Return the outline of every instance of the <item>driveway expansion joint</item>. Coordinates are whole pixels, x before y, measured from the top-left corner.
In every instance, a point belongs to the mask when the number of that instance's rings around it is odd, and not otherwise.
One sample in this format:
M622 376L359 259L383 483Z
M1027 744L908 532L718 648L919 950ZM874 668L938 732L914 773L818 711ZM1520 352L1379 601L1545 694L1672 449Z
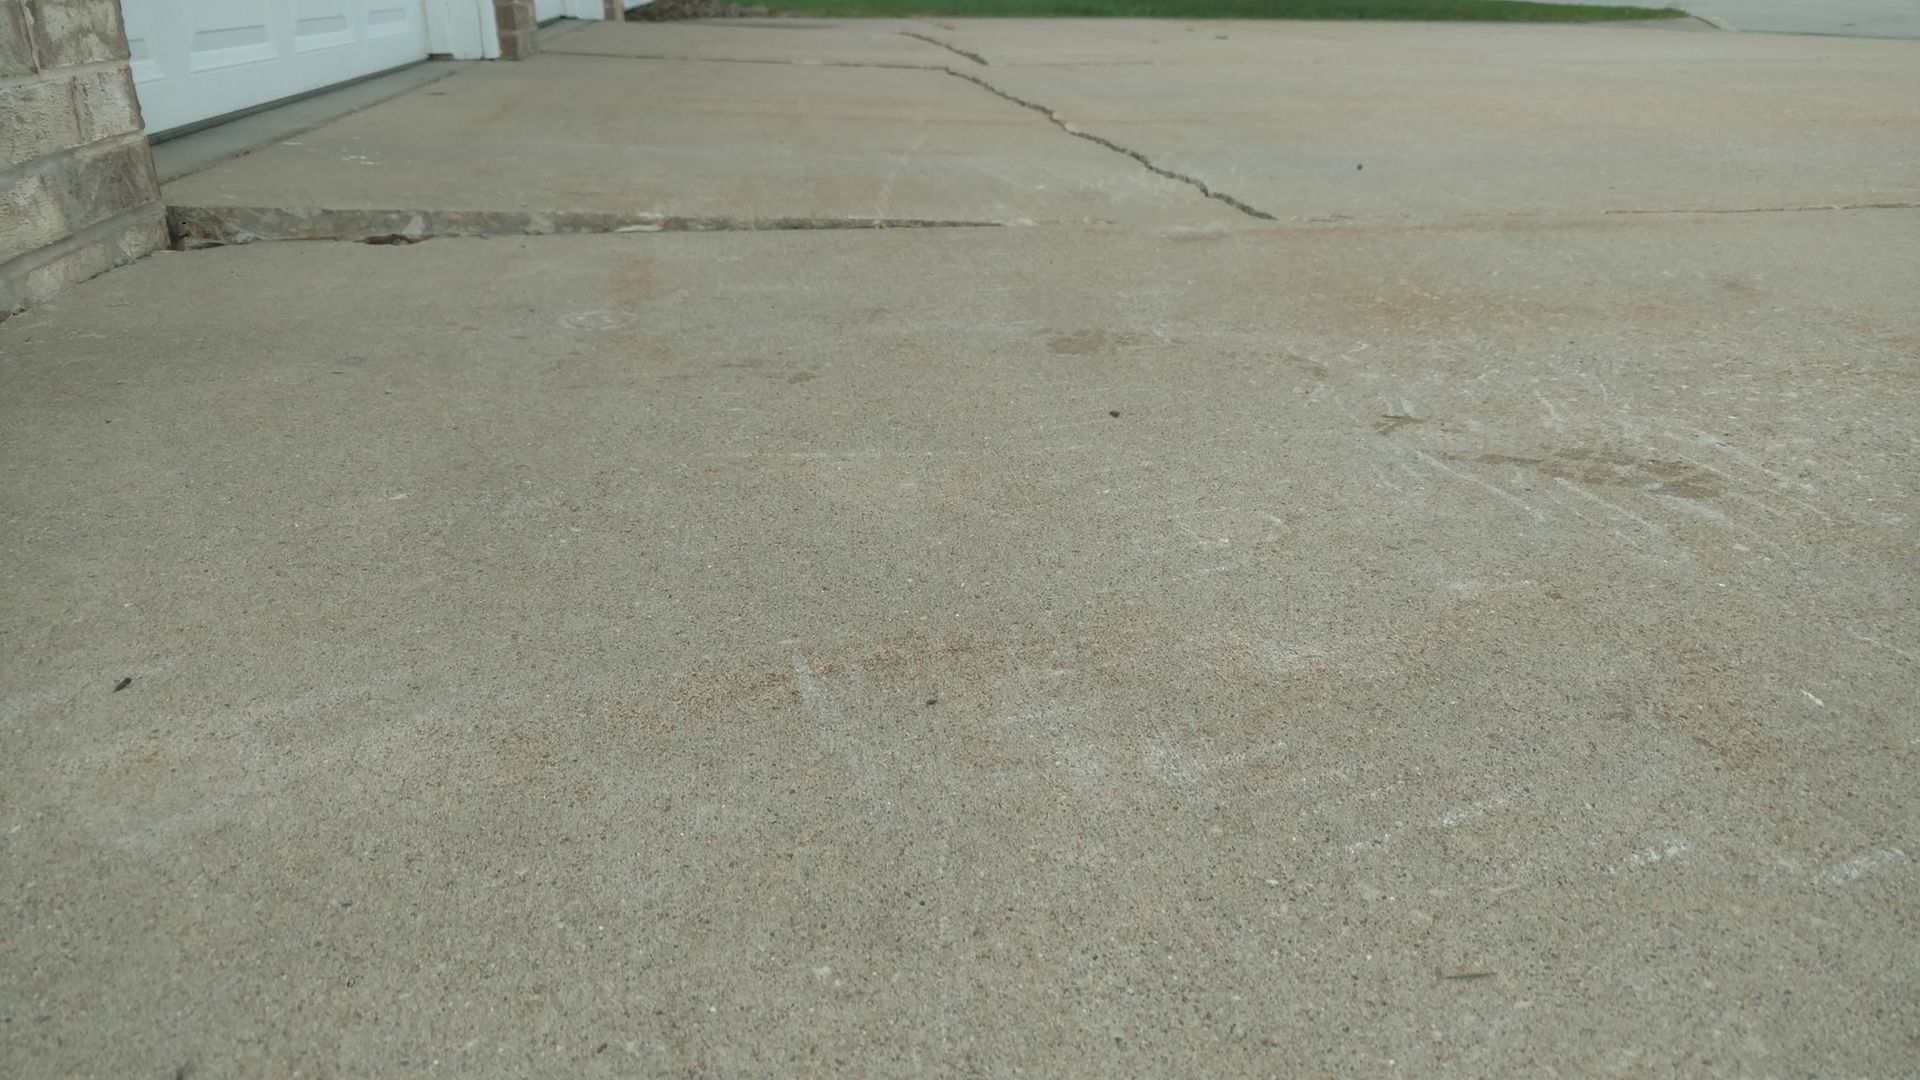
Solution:
M169 233L176 251L267 241L329 240L400 244L430 238L678 232L850 230L858 229L994 228L1005 224L1000 221L916 218L853 218L822 216L772 216L624 214L589 211L513 211L298 208L170 205L167 209Z

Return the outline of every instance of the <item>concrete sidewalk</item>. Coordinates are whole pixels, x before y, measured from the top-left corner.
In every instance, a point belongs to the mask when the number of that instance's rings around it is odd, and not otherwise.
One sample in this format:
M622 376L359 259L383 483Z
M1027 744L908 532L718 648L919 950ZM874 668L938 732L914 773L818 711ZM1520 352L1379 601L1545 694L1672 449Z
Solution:
M1920 944L1910 930L1920 854L1920 443L1920 231L1899 44L1575 28L1261 27L1271 63L1234 28L1133 65L1135 24L928 27L958 53L925 71L757 60L926 55L870 26L802 30L672 27L660 55L561 55L468 71L168 186L175 203L352 233L395 213L491 234L398 245L263 242L153 256L0 324L1 764L0 1074L11 1076L1251 1075L1897 1075L1920 1051ZM1463 92L1370 98L1348 66L1371 33L1424 84ZM1353 188L1304 181L1338 150L1340 114L1375 141ZM566 35L579 51L640 53L649 27ZM647 90L625 111L565 96L586 82ZM1721 115L1721 160L1669 153ZM1472 163L1440 144L1495 115ZM1631 192L1567 168L1614 156ZM1769 73L1804 91L1769 116ZM838 228L949 217L973 228ZM396 137L430 115L462 137Z

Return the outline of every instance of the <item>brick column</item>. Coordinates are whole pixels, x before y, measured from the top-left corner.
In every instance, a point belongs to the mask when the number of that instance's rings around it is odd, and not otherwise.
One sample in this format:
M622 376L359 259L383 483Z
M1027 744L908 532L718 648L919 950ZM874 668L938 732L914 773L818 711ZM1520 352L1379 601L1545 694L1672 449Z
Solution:
M603 7L605 20L619 21L624 19L625 6L622 0L604 0Z
M117 0L0 0L0 319L61 289L166 245L164 213L127 60L128 50Z
M512 60L525 58L535 52L537 47L537 23L532 0L494 0L502 59Z

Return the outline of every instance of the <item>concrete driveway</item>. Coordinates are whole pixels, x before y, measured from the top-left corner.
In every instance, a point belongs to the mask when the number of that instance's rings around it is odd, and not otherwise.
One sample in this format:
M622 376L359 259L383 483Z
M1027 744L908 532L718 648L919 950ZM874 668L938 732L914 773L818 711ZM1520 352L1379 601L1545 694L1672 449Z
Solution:
M566 34L531 62L474 68L168 186L190 240L262 241L152 256L0 324L0 615L1 1073L11 1076L1246 1075L1899 1075L1920 1053L1920 521L1920 167L1920 45L1622 28L1118 23L604 26ZM402 232L420 244L269 242Z
M1744 31L1872 37L1920 38L1920 6L1909 0L1694 0L1681 6L1695 15L1705 16L1727 27Z

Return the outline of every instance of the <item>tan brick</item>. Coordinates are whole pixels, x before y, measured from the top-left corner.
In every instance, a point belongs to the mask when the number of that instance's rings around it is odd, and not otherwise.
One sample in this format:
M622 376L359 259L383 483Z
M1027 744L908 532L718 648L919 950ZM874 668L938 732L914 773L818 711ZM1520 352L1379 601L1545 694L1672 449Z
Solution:
M55 189L56 185L44 174L33 173L0 182L0 263L4 263L28 252L50 245L70 233L73 228L66 215L64 206Z
M72 230L76 231L158 198L158 189L153 172L150 152L144 141L132 140L106 148L88 147L70 152L58 164L54 177L56 192Z
M0 88L0 169L35 160L83 142L74 111L71 80L57 78L39 82L31 82Z
M493 0L500 39L501 57L509 60L525 58L537 51L537 23L532 0Z
M129 69L123 65L109 70L88 72L75 76L73 80L74 109L83 141L91 142L141 130L142 121Z
M128 51L117 0L26 0L33 14L34 45L41 70L95 62L127 59Z
M167 240L162 207L157 202L125 214L121 220L98 226L51 248L0 265L0 317L13 313L30 304L43 301L63 289L166 246Z
M27 11L23 0L0 0L0 78L15 77L32 73L36 70Z
M536 51L536 34L530 31L502 31L500 36L501 58L507 60L525 59Z

